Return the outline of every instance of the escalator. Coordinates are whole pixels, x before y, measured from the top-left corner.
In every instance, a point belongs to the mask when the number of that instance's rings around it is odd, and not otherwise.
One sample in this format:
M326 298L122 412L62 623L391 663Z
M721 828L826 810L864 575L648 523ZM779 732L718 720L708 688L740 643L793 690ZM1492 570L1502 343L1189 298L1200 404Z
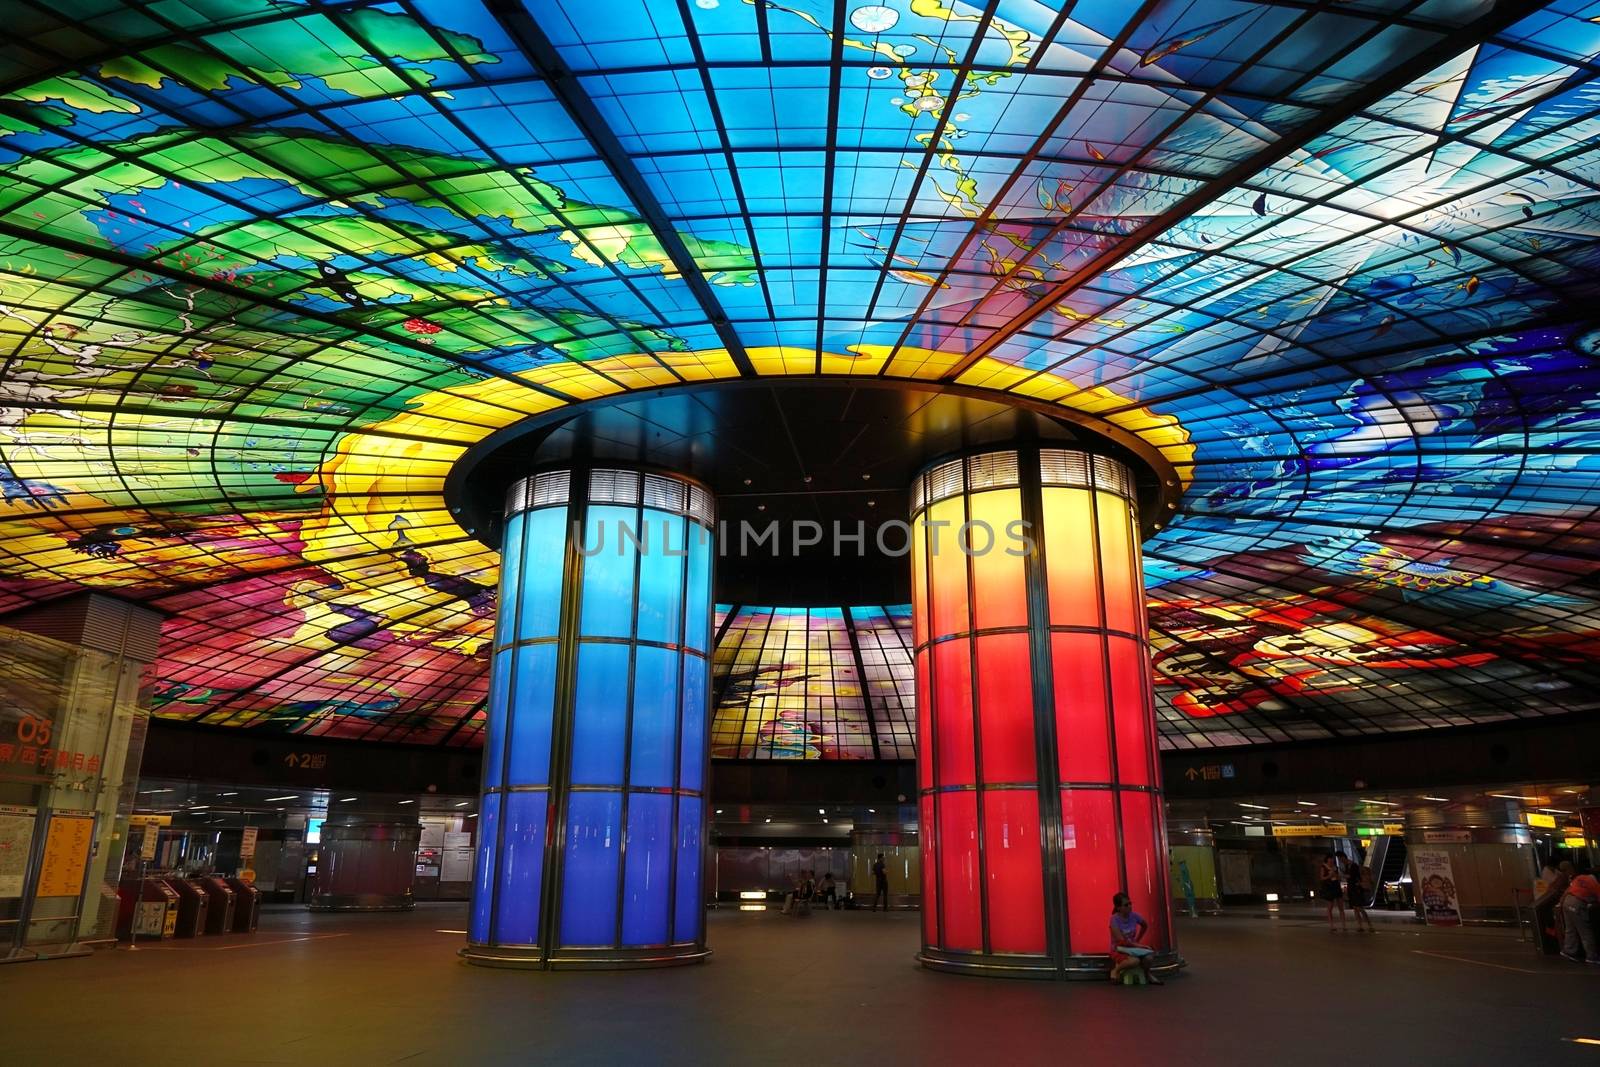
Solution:
M1367 906L1390 905L1403 902L1404 896L1398 890L1399 885L1408 876L1408 853L1404 838L1399 836L1387 835L1372 839L1366 862L1374 875Z

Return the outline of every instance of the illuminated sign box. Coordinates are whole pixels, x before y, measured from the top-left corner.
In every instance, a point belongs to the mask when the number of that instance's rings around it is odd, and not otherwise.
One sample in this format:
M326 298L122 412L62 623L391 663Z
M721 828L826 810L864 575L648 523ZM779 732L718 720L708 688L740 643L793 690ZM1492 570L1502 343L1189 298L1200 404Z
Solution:
M1525 817L1528 825L1532 827L1551 829L1555 829L1557 825L1555 817L1551 815L1536 813L1527 813Z
M1342 823L1328 822L1326 823L1279 825L1274 825L1272 831L1273 837L1308 837L1312 836L1323 837L1347 836L1347 826Z

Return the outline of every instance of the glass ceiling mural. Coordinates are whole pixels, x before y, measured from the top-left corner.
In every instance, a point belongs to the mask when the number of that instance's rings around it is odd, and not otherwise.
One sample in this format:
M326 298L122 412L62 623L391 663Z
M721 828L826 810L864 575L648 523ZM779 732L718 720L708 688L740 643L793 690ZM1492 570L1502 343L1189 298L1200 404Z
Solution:
M629 390L750 376L854 375L963 384L1097 415L1160 448L1186 481L1182 507L1146 547L1165 745L1203 747L1422 728L1593 708L1600 632L1595 587L1597 213L1600 3L1449 0L1085 3L767 0L405 0L398 2L16 0L0 72L0 612L93 586L168 612L158 713L197 722L431 744L477 744L496 579L495 558L450 519L443 478L469 445L522 418Z

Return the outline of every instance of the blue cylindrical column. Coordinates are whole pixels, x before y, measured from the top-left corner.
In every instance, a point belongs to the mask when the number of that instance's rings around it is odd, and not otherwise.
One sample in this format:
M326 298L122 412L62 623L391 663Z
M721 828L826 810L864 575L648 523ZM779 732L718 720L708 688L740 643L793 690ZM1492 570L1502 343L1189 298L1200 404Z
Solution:
M559 968L669 965L704 959L703 855L708 744L714 505L707 489L679 476L629 470L573 469L538 473L511 486L507 499L498 618L492 658L474 894L465 959L487 965Z

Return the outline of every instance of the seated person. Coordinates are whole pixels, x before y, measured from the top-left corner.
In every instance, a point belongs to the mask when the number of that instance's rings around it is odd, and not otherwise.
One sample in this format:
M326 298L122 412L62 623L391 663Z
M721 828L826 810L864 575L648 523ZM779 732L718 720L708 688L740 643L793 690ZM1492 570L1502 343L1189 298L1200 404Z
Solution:
M787 913L793 910L794 906L801 903L809 904L813 897L815 890L815 885L811 877L812 871L801 869L796 877L795 886L786 896L783 912Z
M819 901L827 908L834 908L838 906L838 896L836 883L831 871L825 873L816 894Z
M1124 974L1135 968L1141 969L1146 982L1157 985L1164 984L1150 969L1155 950L1141 943L1148 930L1148 922L1132 909L1131 899L1128 894L1120 892L1114 895L1113 903L1114 909L1109 923L1112 963L1110 977L1113 982L1121 981Z

